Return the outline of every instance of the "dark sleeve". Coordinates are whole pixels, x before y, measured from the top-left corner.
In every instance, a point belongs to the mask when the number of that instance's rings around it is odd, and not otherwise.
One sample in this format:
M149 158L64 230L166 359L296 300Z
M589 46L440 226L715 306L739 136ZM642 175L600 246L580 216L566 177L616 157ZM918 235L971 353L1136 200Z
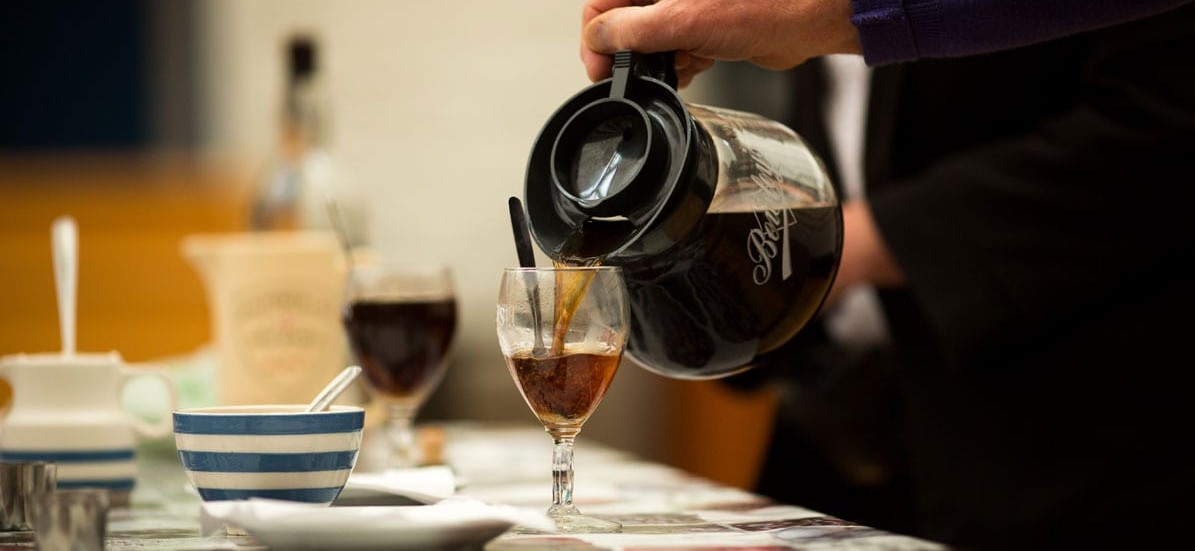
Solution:
M950 343L949 355L962 364L994 346L1012 347L1068 330L1078 315L1093 319L1127 301L1168 300L1166 293L1190 287L1186 282L1195 232L1191 205L1195 203L1195 74L1189 52L1195 51L1195 9L1194 5L1166 15L1099 31L1093 36L1069 106L1014 137L963 148L925 169L876 191L869 198L879 230L910 283L909 288L940 342Z
M1138 19L1186 4L1191 0L852 0L852 22L860 32L866 62L872 66L925 58L954 57L990 52L1022 46Z

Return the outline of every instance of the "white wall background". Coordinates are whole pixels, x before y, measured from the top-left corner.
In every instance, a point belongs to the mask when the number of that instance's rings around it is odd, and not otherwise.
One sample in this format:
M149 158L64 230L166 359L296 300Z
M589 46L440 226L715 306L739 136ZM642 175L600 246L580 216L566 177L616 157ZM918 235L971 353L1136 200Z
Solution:
M337 162L370 195L372 240L381 255L451 263L455 270L462 316L453 365L429 407L429 414L446 418L503 419L535 423L503 365L494 330L494 303L501 268L517 263L505 201L512 195L521 196L526 160L539 128L564 100L589 84L577 54L582 0L209 0L201 10L202 135L209 149L264 160L273 142L283 78L282 49L283 39L296 28L314 31L321 39L320 68L327 76L333 112L333 143ZM584 435L657 459L664 444L664 381L625 362L603 405L585 428Z

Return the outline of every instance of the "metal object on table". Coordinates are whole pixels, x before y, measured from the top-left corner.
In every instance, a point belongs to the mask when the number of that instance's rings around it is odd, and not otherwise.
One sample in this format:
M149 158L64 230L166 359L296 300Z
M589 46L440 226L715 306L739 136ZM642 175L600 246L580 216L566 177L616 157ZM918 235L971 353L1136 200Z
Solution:
M105 489L80 488L36 494L33 499L35 512L33 525L38 549L42 551L103 551L107 525L107 517L110 505L109 491Z
M0 461L0 531L8 532L15 531L28 531L33 529L33 495L52 492L56 489L57 472L56 463L41 461Z

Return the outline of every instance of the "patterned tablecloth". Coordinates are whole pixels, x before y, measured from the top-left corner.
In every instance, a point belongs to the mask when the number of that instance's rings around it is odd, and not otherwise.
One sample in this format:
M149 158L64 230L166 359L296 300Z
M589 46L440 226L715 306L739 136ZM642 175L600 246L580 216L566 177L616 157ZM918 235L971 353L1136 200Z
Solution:
M583 434L576 442L574 501L584 514L621 522L624 531L616 534L504 534L484 546L487 551L499 551L531 549L636 551L643 550L749 550L753 551L812 550L945 550L943 545L870 528L793 505L778 504L752 493L711 482L671 467L645 461L607 448L586 445ZM550 437L538 428L492 429L471 435L467 431L456 436L457 443L449 450L449 458L467 480L467 492L482 499L525 507L546 509L550 499Z
M670 467L646 461L585 440L583 436L577 440L574 501L585 514L621 522L624 531L614 534L556 534L507 532L483 544L486 551L550 550L727 550L944 550L942 545L858 525L797 506L771 502L755 494L723 486ZM544 511L550 502L551 439L537 426L500 427L469 424L444 426L444 459L456 475L459 495L536 511ZM139 476L131 507L111 511L105 550L158 550L197 551L266 548L249 536L204 535L199 532L199 500L189 489L170 442L157 442L139 449ZM0 551L35 548L34 538L30 532L0 533Z

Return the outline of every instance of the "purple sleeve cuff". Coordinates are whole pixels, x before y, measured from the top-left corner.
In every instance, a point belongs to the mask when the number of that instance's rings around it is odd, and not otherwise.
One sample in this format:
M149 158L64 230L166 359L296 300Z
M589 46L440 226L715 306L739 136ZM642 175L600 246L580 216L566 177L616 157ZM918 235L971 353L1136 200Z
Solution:
M874 66L912 60L918 58L918 49L901 0L852 0L852 11L851 22L857 29L860 35L865 62L869 65Z

